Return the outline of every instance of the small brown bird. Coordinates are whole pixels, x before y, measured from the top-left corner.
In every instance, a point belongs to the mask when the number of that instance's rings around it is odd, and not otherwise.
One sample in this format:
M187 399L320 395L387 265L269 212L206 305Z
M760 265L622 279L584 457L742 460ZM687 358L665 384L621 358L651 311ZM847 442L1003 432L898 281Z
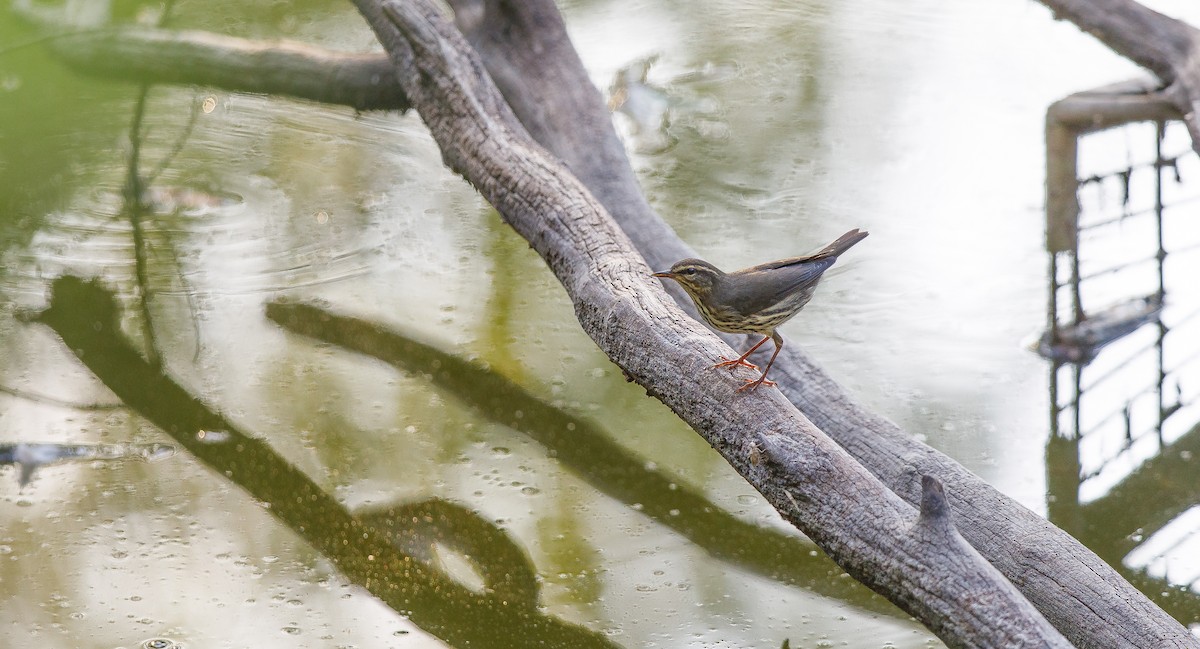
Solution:
M669 271L655 272L653 276L672 279L679 283L692 299L704 320L718 330L734 333L757 333L765 336L737 360L724 359L712 367L743 366L758 370L745 359L771 338L775 344L775 350L761 376L755 380L750 380L738 390L755 389L761 385L776 385L765 378L783 345L783 340L776 330L800 311L810 300L823 273L830 268L841 254L867 236L867 232L856 229L850 231L812 255L779 260L728 273L724 272L707 262L697 259L685 259L675 263Z

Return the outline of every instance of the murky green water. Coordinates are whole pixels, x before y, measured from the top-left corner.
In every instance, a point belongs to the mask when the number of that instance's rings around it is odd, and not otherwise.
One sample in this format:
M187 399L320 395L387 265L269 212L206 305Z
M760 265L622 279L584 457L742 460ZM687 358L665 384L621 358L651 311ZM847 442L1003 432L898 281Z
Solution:
M150 210L135 216L124 197L137 86L76 77L38 45L6 50L41 33L11 14L2 14L0 38L0 444L112 445L127 452L42 465L22 487L16 468L0 471L0 619L8 646L133 647L157 637L196 647L441 647L426 628L459 645L505 634L542 633L577 645L771 647L923 647L941 644L824 561L692 432L623 377L580 330L561 289L536 255L460 179L448 173L417 115L374 114L200 87L149 90L138 152ZM1046 511L1047 364L1021 346L1045 322L1042 119L1048 103L1070 92L1129 76L1133 69L1032 4L1019 2L894 3L863 0L850 3L567 3L566 20L597 85L607 88L619 69L652 56L650 101L668 109L669 126L639 132L619 114L648 196L662 215L705 257L728 269L808 251L854 226L873 233L832 271L810 307L784 330L867 403L1036 511ZM370 31L346 3L224 8L183 2L172 22L251 37L288 37L350 50L370 47ZM462 585L432 578L403 556L433 561ZM136 444L172 444L175 454L143 453Z

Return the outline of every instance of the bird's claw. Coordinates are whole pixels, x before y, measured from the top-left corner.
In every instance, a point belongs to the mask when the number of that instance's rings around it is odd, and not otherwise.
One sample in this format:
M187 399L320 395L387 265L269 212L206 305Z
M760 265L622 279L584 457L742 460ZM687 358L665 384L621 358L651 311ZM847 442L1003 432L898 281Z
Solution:
M753 380L747 379L746 384L736 390L739 392L746 390L755 390L760 386L764 385L769 387L777 385L776 382L765 379L765 375L757 379Z
M722 362L715 364L712 368L730 367L731 371L737 367L746 367L753 370L759 370L758 366L748 362L742 358L731 360L721 355Z

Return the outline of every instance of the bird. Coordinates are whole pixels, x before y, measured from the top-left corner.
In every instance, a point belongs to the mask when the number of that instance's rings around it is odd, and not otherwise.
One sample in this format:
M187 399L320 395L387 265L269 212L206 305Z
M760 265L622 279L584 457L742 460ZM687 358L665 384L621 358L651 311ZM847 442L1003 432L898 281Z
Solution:
M783 346L783 339L777 329L797 314L812 298L820 278L836 261L841 254L868 236L868 232L854 228L811 255L782 259L727 273L708 262L694 258L683 259L672 265L670 270L652 273L654 277L670 279L678 283L691 298L702 318L715 329L731 333L759 334L765 336L738 359L730 360L722 356L722 361L712 367L747 367L757 371L757 366L745 360L768 340L774 340L775 349L765 369L758 379L750 379L737 391L754 390L763 385L773 386L776 382L767 380L767 374Z

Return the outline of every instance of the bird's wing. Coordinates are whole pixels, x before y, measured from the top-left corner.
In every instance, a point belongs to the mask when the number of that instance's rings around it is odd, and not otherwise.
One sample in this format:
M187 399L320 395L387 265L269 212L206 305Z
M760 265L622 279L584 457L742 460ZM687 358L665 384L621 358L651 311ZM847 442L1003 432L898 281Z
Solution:
M757 313L777 304L791 294L807 286L815 285L823 273L835 263L837 257L828 257L817 259L810 257L799 257L766 263L736 274L748 273L747 279L753 282L752 286L729 295L722 296L725 302L744 315ZM753 271L766 271L761 274Z
M774 270L803 263L808 261L825 260L834 260L847 250L868 236L867 232L855 229L848 232L816 252L808 255L783 259L764 263L744 270L747 271Z

